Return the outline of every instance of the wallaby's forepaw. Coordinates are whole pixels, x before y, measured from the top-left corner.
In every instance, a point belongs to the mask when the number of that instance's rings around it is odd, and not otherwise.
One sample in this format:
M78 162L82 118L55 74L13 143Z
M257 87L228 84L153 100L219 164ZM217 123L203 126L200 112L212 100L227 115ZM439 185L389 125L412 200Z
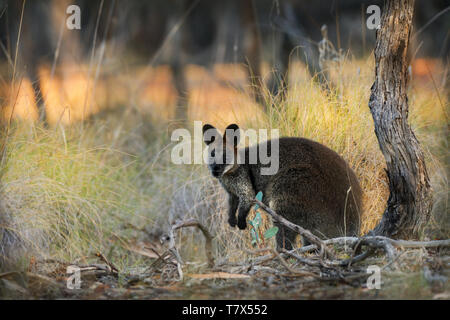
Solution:
M238 220L238 224L237 224L239 229L244 230L245 230L247 226L246 219L240 219Z
M233 228L236 227L237 223L236 217L230 217L228 220L229 225Z

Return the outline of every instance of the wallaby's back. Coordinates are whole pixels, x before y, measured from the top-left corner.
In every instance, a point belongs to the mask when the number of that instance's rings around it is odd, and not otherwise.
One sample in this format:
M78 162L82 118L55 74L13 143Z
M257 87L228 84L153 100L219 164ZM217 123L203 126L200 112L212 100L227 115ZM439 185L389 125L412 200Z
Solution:
M278 213L294 223L298 224L320 236L331 237L347 235L358 235L360 226L359 215L361 208L362 192L356 176L345 160L334 151L319 143L303 138L288 137L279 139L279 171L273 175L260 175L262 164L246 164L256 192L261 190L264 196L263 201ZM285 237L292 242L295 235L286 230ZM245 148L246 161L251 148L260 148L261 145ZM267 149L270 150L271 143L267 143Z

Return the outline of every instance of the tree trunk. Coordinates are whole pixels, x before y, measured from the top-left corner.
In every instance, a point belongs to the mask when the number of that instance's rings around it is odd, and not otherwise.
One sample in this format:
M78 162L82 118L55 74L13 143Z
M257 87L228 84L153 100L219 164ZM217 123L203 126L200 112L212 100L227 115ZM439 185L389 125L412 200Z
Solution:
M380 222L373 231L378 235L393 236L399 238L418 238L423 227L429 219L432 205L432 194L423 154L418 141L408 123L408 101L407 97L408 63L408 47L413 15L414 0L387 0L384 7L381 22L381 26L376 35L375 60L375 81L371 89L369 105L374 121L376 135L382 152L386 161L390 192L387 207Z
M241 12L241 22L243 27L244 33L243 45L244 49L244 59L248 64L247 72L251 87L251 94L254 100L258 103L265 105L264 101L263 92L261 86L262 77L261 72L261 40L258 28L258 22L254 0L246 0L241 2L241 7L239 8Z

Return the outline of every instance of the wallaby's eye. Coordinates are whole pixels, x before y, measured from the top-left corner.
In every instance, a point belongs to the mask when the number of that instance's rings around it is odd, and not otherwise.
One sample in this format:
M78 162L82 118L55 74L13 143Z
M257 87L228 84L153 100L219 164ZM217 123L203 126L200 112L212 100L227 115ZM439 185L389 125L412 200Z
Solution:
M214 149L211 153L211 157L215 157L215 151Z

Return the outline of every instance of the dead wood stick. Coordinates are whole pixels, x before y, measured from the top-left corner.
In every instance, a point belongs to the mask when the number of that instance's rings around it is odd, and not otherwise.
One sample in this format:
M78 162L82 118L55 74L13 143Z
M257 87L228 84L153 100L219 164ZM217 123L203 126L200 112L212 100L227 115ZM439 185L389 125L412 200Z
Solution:
M71 265L79 268L80 272L89 271L104 271L108 273L112 273L111 267L105 264L106 265L96 264L92 264L88 265Z
M172 263L172 264L176 265L176 262L170 261L168 261L165 259L171 256L170 250L168 250L166 251L160 255L159 254L159 258L154 261L149 267L148 269L151 270L149 269L157 268L164 264Z
M348 266L352 262L360 261L366 258L371 254L369 251L350 259L342 260L335 260L324 263L322 261L308 258L302 257L296 254L292 251L288 251L283 248L283 254L292 257L305 264L316 268L312 270L316 270L320 274L315 274L311 272L314 277L322 280L338 280L346 282L350 279L350 277L342 274L341 270L337 267L341 267ZM334 276L330 277L327 273L322 273L328 269L334 273L338 273L339 277ZM325 267L326 269L320 268ZM357 276L360 277L361 275Z
M359 262L367 258L373 254L373 250L370 250L363 253L344 260L335 260L323 262L325 267L333 267L340 266L342 267L351 265L353 263ZM295 252L295 250L289 251L283 249L283 253L296 259L302 263L306 264L310 266L318 266L322 263L318 260L308 258L299 256Z
M105 257L101 252L97 252L96 255L98 257L110 267L112 272L116 272L117 273L119 272L118 268Z
M202 232L205 238L205 248L206 254L208 261L208 265L213 268L214 262L212 251L212 241L213 237L205 227L200 223L194 219L188 219L190 220L181 221L173 224L169 230L168 238L169 242L169 246L168 251L170 251L175 258L180 282L183 278L183 273L181 265L182 265L182 260L180 256L176 247L175 231L184 227L195 227L199 228Z
M103 268L99 268L98 266L91 265L93 266L76 266L78 267L80 272L89 271L98 271L96 270L104 271L108 271ZM75 266L74 264L73 266Z
M331 249L327 248L322 240L313 234L309 231L289 221L283 217L279 215L273 210L262 202L256 199L253 202L257 204L270 215L278 222L297 233L303 236L307 239L312 243L325 252L328 258L333 258L334 254Z
M214 261L212 249L212 243L213 237L206 227L204 226L196 220L194 219L190 219L188 220L179 222L172 226L172 230L174 231L181 228L186 227L197 227L203 234L205 238L205 251L207 258L209 267L213 267L214 265Z
M450 240L418 241L397 240L379 236L367 236L365 237L341 237L325 240L322 242L326 245L332 244L353 246L354 248L351 258L345 259L337 259L333 260L327 259L323 261L318 260L316 255L314 258L310 258L298 255L298 253L304 253L317 250L318 246L315 244L289 251L285 250L282 250L282 256L289 256L308 266L315 267L322 265L327 268L348 267L354 263L360 262L373 255L377 251L374 249L382 249L387 256L389 263L384 267L395 264L401 254L397 254L395 248L414 248L447 246L450 244ZM273 255L269 254L256 258L253 263L258 264L274 259ZM368 247L368 250L355 256L356 246L364 245Z
M381 236L375 236L374 238L387 241L391 243L392 245L396 247L411 248L419 248L424 247L428 248L435 247L450 247L450 239L443 240L421 241L399 240L391 239L387 237Z
M302 257L296 254L292 251L288 251L284 249L282 249L282 252L286 255L294 258L302 263L310 266L314 266L316 267L320 266L320 262L319 260Z
M285 260L277 251L272 248L261 248L263 249L253 250L244 250L247 252L251 254L255 254L265 252L270 252L272 255L272 259L277 258L281 263L289 272L293 274L297 274L298 272L290 267L288 263ZM270 259L266 260L268 261L272 260Z
M392 244L392 243L385 239L378 239L375 237L367 238L369 237L364 237L360 239L360 242L358 242L358 245L368 245L373 248L381 248L384 250L389 261L395 261L397 254L396 255L396 250Z
M351 259L353 259L355 256L360 247L359 248L360 244L360 241L356 243L357 244L353 246L352 254L350 258ZM354 262L351 260L350 260L347 266L349 269L350 265Z
M181 265L182 265L182 261L177 249L176 246L175 241L176 243L174 232L176 228L176 225L172 225L172 226L169 230L169 236L168 234L169 242L169 246L168 251L173 255L171 256L175 257L177 269L179 277L179 281L183 281L183 273Z
M401 240L397 240L381 236L367 236L362 238L356 237L340 237L323 240L323 244L353 245L362 239L371 240L383 240L391 243L394 247L403 248L419 248L423 247L427 248L440 247L446 247L450 246L450 239L442 240L423 241ZM312 251L317 249L317 245L313 244L293 250L298 253L303 253ZM369 242L365 243L370 246Z
M349 266L354 263L362 261L367 258L374 254L374 250L369 250L360 254L344 260L336 260L328 262L326 263L329 264L331 266L338 266L345 267Z

